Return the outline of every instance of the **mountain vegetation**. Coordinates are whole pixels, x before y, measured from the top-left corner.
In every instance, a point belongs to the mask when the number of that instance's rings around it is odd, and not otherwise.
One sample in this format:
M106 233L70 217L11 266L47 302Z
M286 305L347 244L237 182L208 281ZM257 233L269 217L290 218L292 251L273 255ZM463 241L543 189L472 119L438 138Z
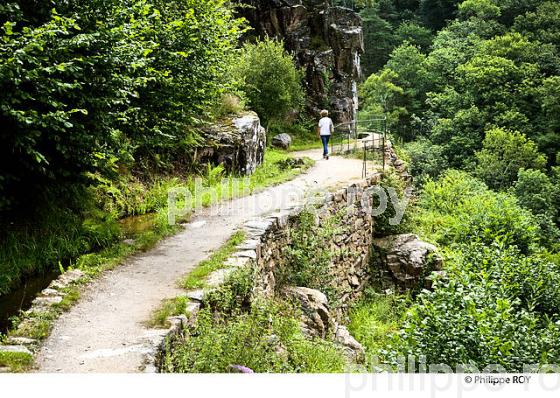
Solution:
M361 94L366 112L387 114L391 132L415 177L418 196L413 216L406 228L438 246L446 257L444 273L435 278L431 289L423 291L396 312L368 310L380 305L365 301L360 303L352 316L378 328L394 330L390 338L369 333L353 322L356 332L363 335L370 354L393 366L409 355L425 357L428 364L444 363L458 371L495 365L506 371L523 371L525 366L558 363L560 313L555 298L560 290L557 279L560 269L559 191L560 115L557 111L560 80L559 2L534 0L518 1L468 0L460 2L422 1L374 1L360 5L365 18L366 35L379 35L386 46L374 50L385 62L369 62L372 53L365 57L366 69L372 72L363 84ZM366 32L372 20L385 29ZM399 36L403 30L415 33L406 38Z

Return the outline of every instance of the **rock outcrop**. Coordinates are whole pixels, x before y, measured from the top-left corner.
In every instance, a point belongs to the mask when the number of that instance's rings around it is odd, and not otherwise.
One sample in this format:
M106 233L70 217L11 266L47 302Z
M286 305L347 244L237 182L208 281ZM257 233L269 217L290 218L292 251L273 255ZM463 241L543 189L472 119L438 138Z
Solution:
M328 336L329 332L333 332L335 328L335 321L331 315L329 309L328 301L326 295L318 290L305 287L290 287L285 290L286 295L291 298L294 302L300 306L303 312L303 331L309 336L325 338Z
M231 119L226 119L211 125L206 126L205 131L205 142L204 147L198 149L196 156L196 161L200 163L209 163L215 165L223 165L228 172L235 172L245 175L249 175L253 173L258 165L263 162L266 143L266 134L265 129L261 126L259 118L255 112L246 112Z
M412 288L425 285L427 283L426 279L432 271L441 270L443 259L438 253L435 246L426 242L420 240L417 235L409 234L401 234L381 238L373 240L373 246L376 253L376 257L382 268L388 271L397 285L403 288Z
M329 108L336 123L352 122L356 112L358 103L357 92L357 83L361 76L360 57L364 49L361 17L352 10L344 7L331 6L329 1L321 0L240 0L249 6L242 9L242 14L247 18L254 29L251 33L261 37L267 36L283 40L288 51L293 53L299 66L305 71L306 90L309 98L308 110L316 114L322 108Z

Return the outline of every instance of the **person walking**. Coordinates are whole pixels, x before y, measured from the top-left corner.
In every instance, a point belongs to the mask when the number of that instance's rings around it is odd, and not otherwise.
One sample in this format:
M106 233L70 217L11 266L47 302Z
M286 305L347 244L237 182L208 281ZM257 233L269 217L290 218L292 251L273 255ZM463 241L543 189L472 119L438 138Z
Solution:
M328 110L323 110L319 113L321 114L321 119L319 120L317 132L318 136L321 138L323 145L323 159L329 160L329 142L331 135L334 131L334 125L332 119L328 117L329 113Z

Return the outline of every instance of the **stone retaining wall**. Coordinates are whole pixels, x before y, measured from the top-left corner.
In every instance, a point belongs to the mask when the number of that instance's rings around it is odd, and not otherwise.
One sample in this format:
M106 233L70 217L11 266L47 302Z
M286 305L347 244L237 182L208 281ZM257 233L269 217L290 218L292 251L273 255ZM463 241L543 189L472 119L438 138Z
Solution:
M257 269L255 288L258 293L270 297L277 291L276 275L279 269L288 265L284 250L292 243L291 230L298 227L300 213L305 209L315 213L317 226L323 225L328 218L336 216L340 218L336 226L340 228L333 237L325 243L325 250L331 251L333 255L330 271L334 284L340 292L338 299L342 311L350 301L360 294L369 279L370 272L368 272L370 253L372 242L373 219L369 210L363 208L371 203L364 193L369 187L378 183L382 174L376 174L370 178L327 195L317 204L299 207L273 215L269 218L248 222L245 227L249 234L251 244L256 247L247 253L242 252L238 255L246 255L251 257Z

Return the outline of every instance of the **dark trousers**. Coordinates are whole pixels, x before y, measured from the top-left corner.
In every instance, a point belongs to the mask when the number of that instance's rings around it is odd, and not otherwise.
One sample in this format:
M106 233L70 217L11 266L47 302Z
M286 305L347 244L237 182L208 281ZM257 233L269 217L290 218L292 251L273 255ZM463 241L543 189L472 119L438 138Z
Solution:
M321 135L321 139L323 144L323 156L324 156L328 155L329 151L328 147L330 138L330 135Z

